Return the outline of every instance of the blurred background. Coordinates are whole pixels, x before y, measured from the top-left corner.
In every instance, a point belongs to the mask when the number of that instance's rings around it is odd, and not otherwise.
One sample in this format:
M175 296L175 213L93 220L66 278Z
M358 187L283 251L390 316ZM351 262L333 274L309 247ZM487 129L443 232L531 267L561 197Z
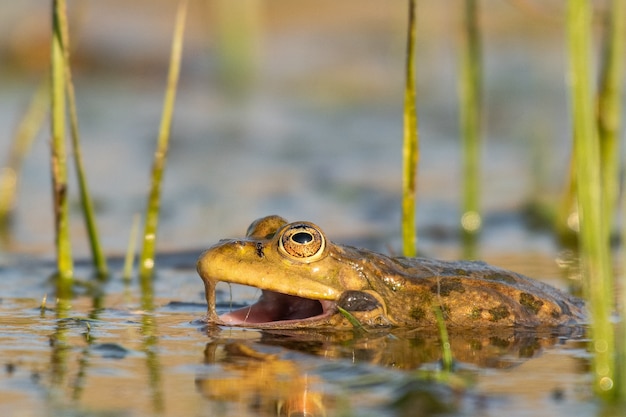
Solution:
M163 192L158 247L161 251L205 248L221 238L242 236L252 219L275 213L292 220L308 220L318 223L332 240L357 244L386 252L399 253L402 120L407 14L407 1L351 0L271 0L191 0L182 66ZM484 123L482 205L484 213L480 253L483 258L533 275L538 265L553 265L557 249L550 234L533 231L523 215L526 205L548 198L555 202L564 186L569 163L570 123L567 105L564 7L560 1L481 1L481 26L483 41L485 118ZM168 1L68 1L72 66L87 176L96 207L101 238L107 254L124 253L134 214L144 210L164 94L176 3ZM420 157L417 204L419 247L425 254L443 258L459 257L460 143L457 87L462 1L418 2L418 37L417 56ZM0 158L7 156L17 124L48 68L51 4L35 0L3 3L0 18ZM4 245L5 252L25 252L53 258L54 248L49 166L49 126L46 122L28 154L21 172L10 240ZM72 231L76 256L89 255L74 179L71 175Z

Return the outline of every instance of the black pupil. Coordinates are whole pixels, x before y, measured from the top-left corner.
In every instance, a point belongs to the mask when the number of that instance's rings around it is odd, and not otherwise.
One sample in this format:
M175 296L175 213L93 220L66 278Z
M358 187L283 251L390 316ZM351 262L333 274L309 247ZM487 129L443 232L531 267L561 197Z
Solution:
M305 244L310 242L313 240L313 236L309 233L305 232L298 232L293 235L292 238L293 241L300 244Z

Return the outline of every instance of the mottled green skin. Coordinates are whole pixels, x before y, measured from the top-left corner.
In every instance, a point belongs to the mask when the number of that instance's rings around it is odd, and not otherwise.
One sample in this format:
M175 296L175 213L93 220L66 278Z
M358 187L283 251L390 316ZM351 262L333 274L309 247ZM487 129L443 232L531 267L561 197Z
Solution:
M458 327L555 326L582 322L585 318L583 302L550 286L516 273L490 266L483 262L446 262L421 258L390 257L367 250L327 242L323 255L312 262L297 262L279 254L278 239L286 227L284 219L271 215L252 224L245 239L223 240L207 250L198 261L198 271L205 284L209 306L209 321L221 323L214 309L214 285L219 281L243 284L290 295L342 304L348 291L355 294L366 293L370 299L378 300L379 306L365 311L351 311L352 315L365 326L433 327L437 322L432 308L439 304L448 327ZM322 318L254 326L289 328L299 327L350 326L349 322L335 309L334 313Z
M338 250L344 256L361 257L356 263L363 265L364 270L372 271L372 286L387 302L388 314L396 325L417 326L433 325L436 321L431 306L440 304L447 325L463 327L492 326L552 326L582 322L585 318L584 305L582 301L555 288L517 273L494 267L479 261L467 261L447 262L422 258L391 258L361 249L343 247Z

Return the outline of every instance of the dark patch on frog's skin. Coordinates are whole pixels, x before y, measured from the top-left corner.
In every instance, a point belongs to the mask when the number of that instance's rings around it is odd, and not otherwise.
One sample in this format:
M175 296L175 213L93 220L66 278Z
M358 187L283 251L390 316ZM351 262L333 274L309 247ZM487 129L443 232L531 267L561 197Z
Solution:
M338 305L346 310L351 312L360 311L360 312L371 311L380 307L380 304L373 295L359 291L345 291L337 303Z
M459 293L464 293L465 289L460 279L450 279L443 281L431 286L431 292L445 297L449 296L452 291L455 291Z
M264 258L264 254L263 249L264 251L263 245L261 242L257 242L256 247L256 253L259 258Z
M509 309L506 306L502 305L497 307L487 310L491 315L491 316L490 320L496 322L505 318L509 317L510 313Z
M426 313L423 307L413 307L409 312L410 317L416 321L416 322L420 322L426 317Z
M543 301L540 300L528 293L522 292L520 294L519 301L521 305L526 307L530 309L534 314L537 314L543 305Z
M488 320L493 322L497 322L510 316L510 311L506 306L503 305L489 309L485 309L478 307L473 308L470 314L470 318L473 320L484 320L485 315L484 314L485 312L489 314Z

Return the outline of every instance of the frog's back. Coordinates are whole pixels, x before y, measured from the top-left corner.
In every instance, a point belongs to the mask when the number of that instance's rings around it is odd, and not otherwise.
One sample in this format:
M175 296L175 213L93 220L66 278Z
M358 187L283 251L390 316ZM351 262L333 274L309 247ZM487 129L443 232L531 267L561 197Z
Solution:
M555 326L582 323L586 315L583 301L546 284L516 273L492 266L480 261L462 261L450 262L421 258L400 258L389 260L393 264L385 269L383 280L387 287L397 294L404 293L388 306L391 313L399 323L418 326L431 326L435 320L431 305L440 305L448 326L456 327L507 326ZM401 287L406 291L397 291Z

